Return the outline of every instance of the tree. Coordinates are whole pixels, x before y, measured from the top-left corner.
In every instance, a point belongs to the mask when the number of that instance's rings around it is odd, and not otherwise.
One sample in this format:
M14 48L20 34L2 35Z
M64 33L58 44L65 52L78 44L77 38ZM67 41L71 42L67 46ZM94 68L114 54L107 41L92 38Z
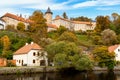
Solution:
M116 34L113 30L107 29L105 30L101 33L103 42L103 44L107 45L111 45L117 43L117 35Z
M68 17L65 11L62 16L64 17L62 18L68 19Z
M106 17L102 16L97 16L96 19L96 24L95 31L99 33L104 30L109 28L110 27L110 23L111 23L108 17L104 16Z
M83 53L84 54L79 55L75 55L73 61L74 67L75 65L76 70L91 70L93 67L93 62L89 57L89 56Z
M61 41L60 42L56 42L52 43L46 47L46 51L47 51L49 55L48 56L50 60L54 60L52 59L54 58L56 54L60 53L63 54L63 53L67 55L68 57L68 55L71 56L72 56L79 53L81 50L76 46L77 45L71 42L67 42Z
M10 57L7 55L12 55L10 54L12 53L8 54L10 47L11 43L9 37L6 35L2 37L1 40L3 47L2 56L6 58Z
M17 30L24 31L25 29L25 24L21 22L20 21L17 25Z
M103 46L95 48L93 52L93 56L95 61L99 63L97 64L101 67L108 67L108 69L113 69L115 65L115 60L114 62L115 54L114 52L110 53L108 52L108 48L106 46Z
M36 35L36 36L41 38L46 37L47 37L47 30L46 19L44 17L42 12L38 10L37 10L33 12L32 16L30 16L30 20L31 20L34 22L30 24L32 25L29 26L31 26L30 31L35 33L34 36Z
M66 41L73 42L77 43L78 41L78 40L75 34L71 32L66 31L66 32L63 33L58 39L58 41Z
M57 33L60 35L66 31L69 30L63 26L59 25L61 26L57 29Z
M71 18L71 20L76 21L84 21L91 22L92 20L90 18L82 16L74 18Z

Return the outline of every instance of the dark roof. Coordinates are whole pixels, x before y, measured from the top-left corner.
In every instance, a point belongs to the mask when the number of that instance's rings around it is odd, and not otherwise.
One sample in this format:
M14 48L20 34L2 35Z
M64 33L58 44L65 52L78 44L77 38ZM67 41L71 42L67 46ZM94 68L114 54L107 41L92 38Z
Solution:
M45 14L48 13L54 14L50 11L52 10L48 7L47 12L46 10Z

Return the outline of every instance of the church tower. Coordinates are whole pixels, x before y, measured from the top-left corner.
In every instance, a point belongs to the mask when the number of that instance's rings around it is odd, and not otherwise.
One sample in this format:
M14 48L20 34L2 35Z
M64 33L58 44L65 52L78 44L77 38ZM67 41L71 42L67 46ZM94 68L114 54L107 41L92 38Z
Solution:
M52 24L52 14L53 14L50 9L49 6L47 10L45 13L45 19L46 19L48 24Z

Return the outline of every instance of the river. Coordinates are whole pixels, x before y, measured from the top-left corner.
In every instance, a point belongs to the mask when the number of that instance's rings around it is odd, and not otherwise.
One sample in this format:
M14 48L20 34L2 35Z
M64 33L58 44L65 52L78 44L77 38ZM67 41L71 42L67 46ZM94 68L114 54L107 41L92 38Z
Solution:
M15 75L0 75L0 80L120 80L120 72L119 71L115 72L109 72L109 73L104 71L104 72L97 71L95 72L90 72L88 73L86 72L75 73L73 74L74 73L70 74L66 73L68 74L61 73L63 74L57 73L41 73L33 74L29 74L19 75L21 74Z

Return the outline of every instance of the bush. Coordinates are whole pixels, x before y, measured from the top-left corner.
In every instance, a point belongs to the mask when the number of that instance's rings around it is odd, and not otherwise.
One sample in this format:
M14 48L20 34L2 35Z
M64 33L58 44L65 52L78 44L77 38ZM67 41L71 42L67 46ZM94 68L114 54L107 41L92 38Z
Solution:
M10 61L7 61L7 63L6 67L16 67L16 65Z

